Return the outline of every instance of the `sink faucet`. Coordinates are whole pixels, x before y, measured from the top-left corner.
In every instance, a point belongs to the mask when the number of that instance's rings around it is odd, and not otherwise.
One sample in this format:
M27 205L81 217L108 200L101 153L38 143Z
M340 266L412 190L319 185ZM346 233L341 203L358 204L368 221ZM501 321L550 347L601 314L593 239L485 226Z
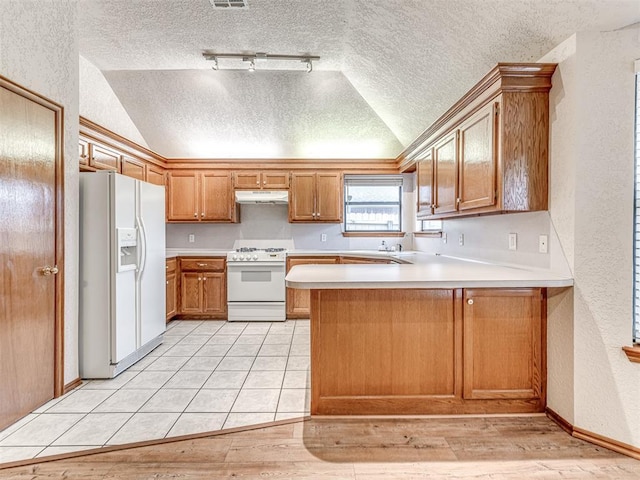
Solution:
M398 243L396 246L396 251L400 251L398 252L402 251L402 247L403 248L401 243Z
M387 246L385 241L383 240L382 240L380 245L378 248L379 251L390 251L389 246Z

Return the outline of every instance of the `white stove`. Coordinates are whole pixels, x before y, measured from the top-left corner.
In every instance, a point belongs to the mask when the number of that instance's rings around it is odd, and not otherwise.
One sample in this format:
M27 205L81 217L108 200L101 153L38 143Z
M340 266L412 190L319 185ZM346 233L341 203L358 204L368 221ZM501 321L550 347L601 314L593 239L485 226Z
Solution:
M293 240L244 240L235 242L234 251L227 252L227 285L228 321L286 321L286 291L284 278L286 273L286 253L288 248L293 248Z

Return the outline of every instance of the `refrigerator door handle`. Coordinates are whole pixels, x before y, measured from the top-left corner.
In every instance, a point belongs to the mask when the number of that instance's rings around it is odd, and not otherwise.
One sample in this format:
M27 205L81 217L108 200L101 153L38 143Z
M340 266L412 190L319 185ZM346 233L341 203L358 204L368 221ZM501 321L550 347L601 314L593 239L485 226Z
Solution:
M140 217L138 217L139 229L141 236L141 243L140 248L141 252L140 257L140 263L138 269L141 276L144 271L146 264L146 252L147 238L145 225L143 219Z

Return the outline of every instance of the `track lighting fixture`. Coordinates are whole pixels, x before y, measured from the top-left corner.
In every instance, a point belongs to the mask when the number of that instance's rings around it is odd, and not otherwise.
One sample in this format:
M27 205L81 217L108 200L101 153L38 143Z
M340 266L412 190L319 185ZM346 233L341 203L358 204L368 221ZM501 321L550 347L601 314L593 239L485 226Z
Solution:
M202 54L206 60L213 61L212 70L247 70L251 72L258 70L301 71L312 72L313 68L312 61L321 59L319 56L303 55L271 55L264 53L244 54L215 53L207 51Z

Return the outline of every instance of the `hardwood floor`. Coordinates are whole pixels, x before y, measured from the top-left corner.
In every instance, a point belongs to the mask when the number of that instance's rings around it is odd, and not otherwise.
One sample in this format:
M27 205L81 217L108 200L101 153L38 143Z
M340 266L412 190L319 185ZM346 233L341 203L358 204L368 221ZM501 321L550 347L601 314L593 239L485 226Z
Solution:
M499 417L411 418L315 418L304 421L286 421L274 426L233 431L196 438L87 454L0 470L0 478L25 479L141 479L174 478L186 479L275 478L394 479L405 478L452 479L557 479L640 479L640 461L616 453L569 436L544 415Z

